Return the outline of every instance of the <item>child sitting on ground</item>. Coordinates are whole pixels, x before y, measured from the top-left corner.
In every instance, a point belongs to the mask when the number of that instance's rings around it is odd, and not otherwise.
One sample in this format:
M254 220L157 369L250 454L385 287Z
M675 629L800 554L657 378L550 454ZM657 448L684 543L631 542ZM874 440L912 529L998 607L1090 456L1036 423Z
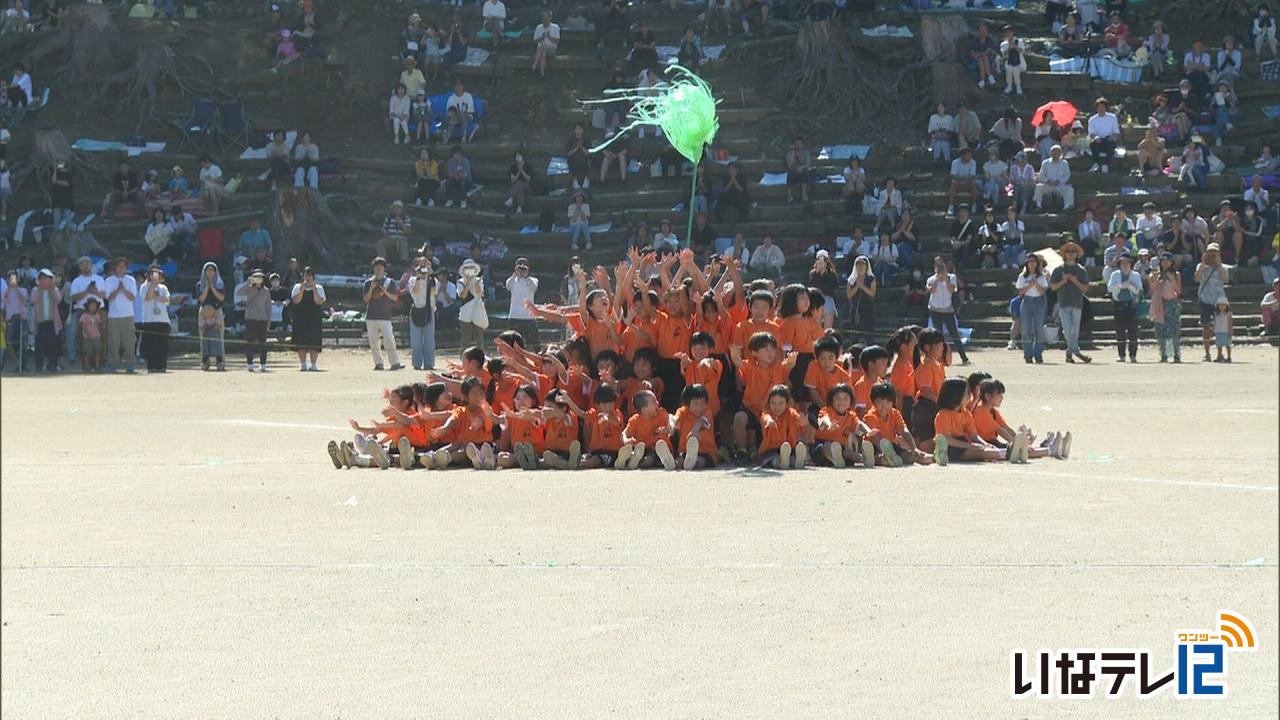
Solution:
M801 433L809 427L807 420L791 405L791 395L787 384L777 384L768 392L766 409L760 415L761 441L759 452L759 466L763 468L790 469L803 469L807 463L808 453L806 446L800 440Z
M783 361L778 362L778 346L775 337L767 332L757 332L747 341L752 357L738 360L738 373L743 385L741 400L742 409L735 414L733 422L733 460L740 462L749 460L751 444L759 439L762 434L759 418L765 410L768 397L774 387L787 381L789 370L794 366L797 356L793 351Z
M934 420L935 433L933 455L935 463L945 467L949 461L997 461L1021 456L1026 444L1026 437L1018 434L1009 448L1003 450L984 441L977 434L973 417L964 407L968 386L964 379L952 378L944 381L938 395L937 410Z
M581 456L581 444L578 438L578 417L585 414L573 401L568 393L558 390L553 390L546 396L543 411L543 422L545 450L542 455L543 464L548 468L572 470L578 469Z
M878 345L873 345L864 349L859 356L859 365L862 371L862 376L852 386L855 412L862 416L871 408L870 392L872 387L882 382L887 374L891 357L890 353L884 348Z
M866 467L873 467L875 456L870 444L862 442L857 432L859 423L858 416L853 410L854 392L850 386L842 383L830 388L824 405L818 413L818 426L815 434L816 442L814 448L815 464L829 464L836 468L845 468L847 462L855 463L862 459Z
M580 466L584 468L612 467L617 460L622 444L623 421L621 412L617 407L617 393L612 385L602 384L595 388L593 396L593 406L583 419L586 424L587 454L582 457Z
M908 432L902 415L895 406L899 389L889 383L882 382L871 388L871 408L861 420L867 432L863 443L864 462L868 462L866 456L875 454L872 444L880 449L879 464L891 467L901 467L905 464L918 464L927 465L933 463L933 457L918 448L912 435Z
M804 378L804 384L812 407L822 408L827 401L833 388L839 385L852 386L853 382L848 371L839 364L841 346L840 339L837 335L829 333L816 342L814 346L815 361L809 365Z
M656 395L651 390L641 390L632 399L633 412L623 431L622 442L615 463L617 469L635 469L641 467L652 467L660 461L668 469L674 469L675 461L669 443L672 432L670 414L659 405Z
M353 417L348 421L356 434L351 442L329 441L327 448L328 455L336 468L355 467L386 469L390 467L391 459L387 447L396 443L400 436L400 425L390 418L397 412L406 414L413 411L413 391L411 385L403 385L383 393L388 405L383 412L384 420L374 421L369 425L361 425Z
M465 404L455 408L450 418L441 426L433 431L428 438L430 442L449 441L447 449L450 455L450 465L466 460L476 469L496 469L496 456L493 432L496 418L485 396L485 386L478 377L467 377L461 384L461 395L465 400Z
M1022 426L1016 431L1006 422L999 410L1004 398L1005 387L1000 380L988 379L981 382L979 389L980 402L973 412L976 431L983 440L998 447L1007 444L1012 445L1018 435L1025 435L1024 452L1011 460L1026 463L1029 458L1052 457L1066 459L1069 455L1071 443L1071 433L1049 433L1042 445L1037 447L1031 445L1034 438L1029 428Z
M530 384L524 384L517 388L512 398L512 407L501 416L505 434L501 440L503 446L510 449L499 454L497 461L499 466L507 468L517 466L525 470L538 470L538 460L545 448L544 442L545 438L541 412L538 408L538 389Z
M676 439L680 456L678 461L685 470L714 467L718 453L715 437L713 416L709 413L711 395L709 389L701 384L688 384L682 392L682 407L678 409L675 418Z

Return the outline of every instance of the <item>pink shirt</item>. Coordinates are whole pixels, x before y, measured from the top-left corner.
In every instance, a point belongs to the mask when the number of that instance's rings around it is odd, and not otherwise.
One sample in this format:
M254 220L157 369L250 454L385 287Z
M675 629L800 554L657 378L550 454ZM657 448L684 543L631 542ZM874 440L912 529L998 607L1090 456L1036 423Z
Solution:
M102 337L102 329L105 315L99 310L98 312L91 314L87 312L83 313L80 318L80 323L83 337L88 338L98 338Z

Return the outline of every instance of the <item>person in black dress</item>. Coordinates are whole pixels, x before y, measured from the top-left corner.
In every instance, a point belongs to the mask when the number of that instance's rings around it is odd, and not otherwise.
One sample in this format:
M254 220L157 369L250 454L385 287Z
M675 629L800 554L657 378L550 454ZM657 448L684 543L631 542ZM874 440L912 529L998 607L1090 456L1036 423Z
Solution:
M323 306L326 300L325 290L316 280L315 272L310 265L303 269L301 281L293 286L291 295L293 331L292 342L298 354L301 371L318 371L317 362L322 343L322 328Z

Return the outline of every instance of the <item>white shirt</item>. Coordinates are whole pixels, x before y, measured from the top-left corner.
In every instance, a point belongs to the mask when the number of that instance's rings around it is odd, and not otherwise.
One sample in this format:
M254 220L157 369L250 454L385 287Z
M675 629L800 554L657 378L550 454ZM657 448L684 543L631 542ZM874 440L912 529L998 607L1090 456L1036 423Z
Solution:
M654 234L653 243L655 249L665 247L673 251L680 249L679 239L673 232L663 233L660 231Z
M987 179L1000 179L1004 177L1008 169L1008 165L994 156L983 165L985 175Z
M494 18L501 19L506 19L506 9L504 3L498 1L493 2L486 2L482 8L482 17L486 19Z
M1088 123L1088 135L1100 138L1108 138L1115 137L1120 135L1120 129L1117 118L1114 114L1108 112L1101 115L1096 114L1090 117Z
M1158 213L1149 218L1144 214L1137 219L1136 226L1136 230L1138 234L1153 244L1163 231L1163 219Z
M971 158L966 164L960 157L952 161L950 173L952 177L965 178L975 177L977 173L977 167L976 160Z
M170 294L168 288L163 284L158 285L156 291L156 299L147 299L147 294L150 290L152 284L147 280L139 290L138 297L142 299L141 306L142 322L169 322L168 309L168 303Z
M464 91L461 95L455 93L450 95L448 99L446 108L447 110L456 109L461 113L467 113L474 114L475 110L475 104L473 95L469 92Z
M947 284L938 282L936 273L930 275L926 282L926 288L929 293L928 307L933 310L954 311L952 301L953 291L948 288ZM958 287L955 274L947 274L951 287Z
M893 191L889 192L882 191L879 196L878 209L883 210L887 207L891 207L896 211L900 212L902 208L902 196L900 191L895 188Z
M935 114L930 117L928 125L928 132L931 136L935 133L945 132L947 133L954 132L955 126L954 118L950 114L945 114L941 116Z
M199 182L202 188L209 188L217 183L213 182L222 178L222 172L219 166L211 162L208 167L202 167L198 175Z
M71 281L69 291L70 296L83 292L87 290L91 282L94 283L97 290L102 291L105 286L105 281L100 275L92 274L88 276L79 275ZM73 303L73 310L83 310L87 302L90 297L96 297L95 295L87 294L77 302ZM102 298L98 298L100 303L102 303Z
M134 300L125 295L125 290L136 299L138 295L136 280L131 276L127 274L122 277L111 275L103 282L102 287L108 298L119 287L123 286L123 290L112 300L108 300L107 318L135 318Z
M560 39L560 29L557 23L551 23L548 25L540 24L535 28L533 36L534 42L549 48L553 46L552 40L558 42Z
M408 117L411 109L411 101L408 95L401 96L397 94L393 94L389 99L389 115L393 117Z
M766 246L762 244L752 254L749 266L754 268L765 267L771 267L782 268L785 262L785 257L780 247L776 245Z
M522 277L514 273L506 280L505 287L511 295L510 306L508 316L512 319L529 319L533 317L525 307L525 300L533 301L538 285L538 278L530 276Z
M1269 205L1269 193L1266 188L1262 188L1255 193L1254 189L1251 187L1244 192L1244 201L1247 203L1253 203L1257 208L1259 212L1264 211Z
M1039 173L1039 181L1043 183L1056 182L1063 185L1068 183L1070 176L1070 168L1068 162L1064 159L1054 160L1050 158L1043 161Z
M1020 290L1024 288L1028 288L1023 297L1040 297L1044 295L1048 287L1048 277L1042 273L1034 276L1030 276L1025 273L1020 273L1016 281L1016 288Z
M321 284L317 283L315 285L315 292L316 298L320 303L324 303L327 299L324 288ZM296 283L290 291L290 298L304 289L301 283ZM410 281L412 283L412 277Z
M21 78L18 78L16 72L10 83L18 86L24 91L28 103L32 102L32 83L30 73L24 73Z
M567 216L570 223L581 222L589 222L590 216L590 207L589 203L583 202L582 204L572 203L568 206L567 212Z

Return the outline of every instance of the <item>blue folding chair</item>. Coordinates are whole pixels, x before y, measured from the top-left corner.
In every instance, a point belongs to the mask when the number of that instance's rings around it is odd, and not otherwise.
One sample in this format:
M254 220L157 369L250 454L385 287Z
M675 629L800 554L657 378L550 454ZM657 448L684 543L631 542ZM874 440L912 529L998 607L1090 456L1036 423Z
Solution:
M190 116L177 124L177 128L182 136L179 146L179 151L188 145L201 153L206 152L208 146L214 137L215 121L218 111L218 104L213 98L201 96L196 98Z

